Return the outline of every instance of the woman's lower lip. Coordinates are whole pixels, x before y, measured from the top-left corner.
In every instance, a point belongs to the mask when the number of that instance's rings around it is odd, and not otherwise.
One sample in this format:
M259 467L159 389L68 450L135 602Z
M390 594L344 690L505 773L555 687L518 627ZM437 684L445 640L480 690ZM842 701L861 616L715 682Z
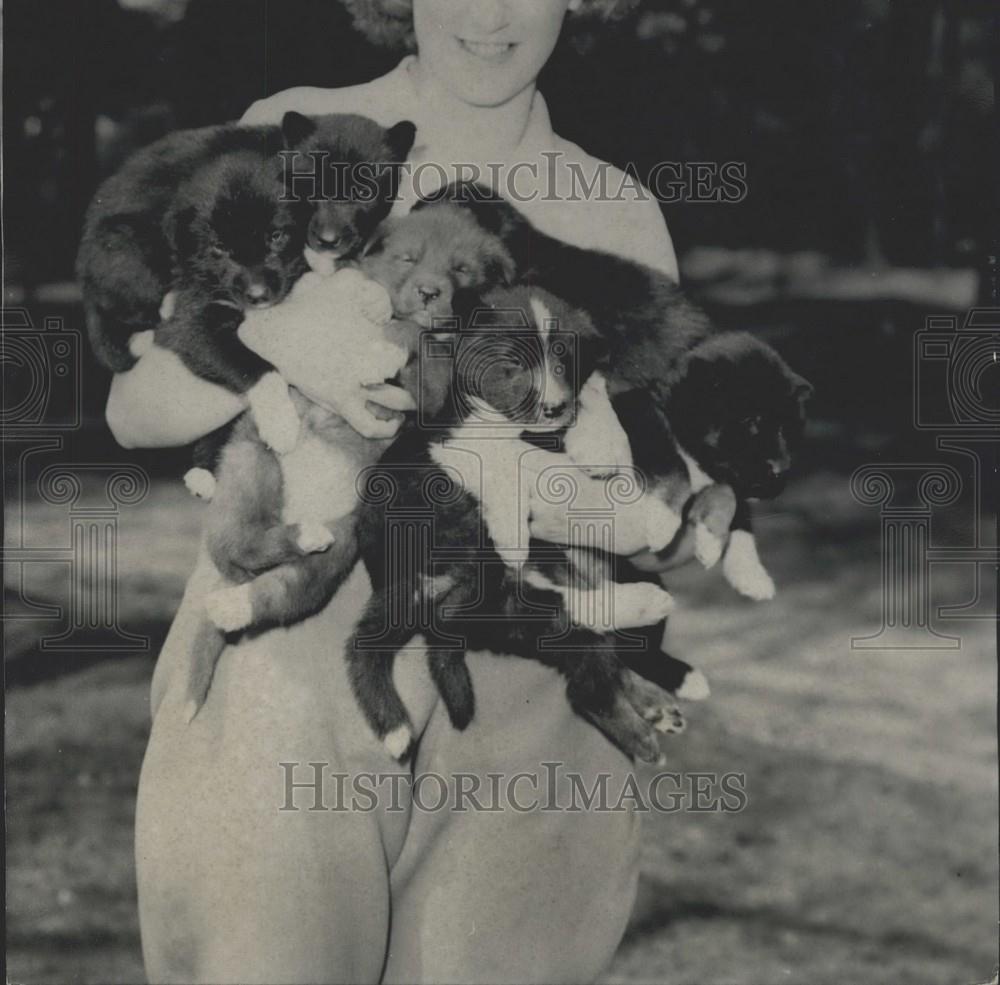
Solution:
M467 53L484 61L497 62L504 60L516 47L516 43L498 43L476 42L469 41L459 38L458 42L460 47Z

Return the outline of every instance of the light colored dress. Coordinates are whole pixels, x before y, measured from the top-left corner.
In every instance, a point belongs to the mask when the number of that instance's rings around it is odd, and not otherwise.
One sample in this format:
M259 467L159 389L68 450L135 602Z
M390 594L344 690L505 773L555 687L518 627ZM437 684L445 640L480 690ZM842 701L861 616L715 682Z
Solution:
M404 792L395 806L385 794L374 811L317 811L313 789L292 790L298 811L285 811L288 778L303 784L315 778L311 763L323 764L322 803L336 805L336 780L329 775L402 772L368 730L351 694L341 654L371 588L363 565L358 565L326 608L308 620L242 640L224 651L206 704L190 727L182 722L184 672L209 567L202 555L158 661L153 686L154 719L138 795L136 849L143 946L150 982L583 982L597 977L614 955L634 901L640 819L632 812L505 810L492 812L415 809ZM463 734L454 731L428 680L421 652L409 650L397 660L397 682L421 735L415 773L468 774L481 782L480 801L491 788L488 774L530 774L544 795L551 763L560 762L590 787L600 773L610 774L611 803L632 767L601 733L571 713L561 676L534 661L468 654L477 702L476 719ZM539 228L566 241L635 258L677 276L672 246L656 202L638 198L631 183L616 201L562 201L605 166L553 133L544 99L536 93L525 135L506 161L538 163L539 179L521 167L517 191L555 190L547 199L516 203ZM419 103L407 59L389 74L366 85L341 90L293 89L253 105L245 122L277 122L285 111L362 113L385 125L409 118L419 125L413 161L471 160L459 132L453 146L421 146L420 125L434 109ZM608 168L607 187L617 194L625 176ZM516 788L522 803L533 800L530 778ZM428 784L420 800L432 807L438 788ZM413 202L410 188L400 209Z

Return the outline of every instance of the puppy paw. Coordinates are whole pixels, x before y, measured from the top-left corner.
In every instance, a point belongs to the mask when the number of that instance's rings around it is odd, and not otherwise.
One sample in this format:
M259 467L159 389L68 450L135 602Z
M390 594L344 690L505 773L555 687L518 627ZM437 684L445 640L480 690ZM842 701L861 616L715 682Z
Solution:
M297 412L288 392L287 384L277 372L269 372L249 391L247 395L261 439L278 454L286 454L294 448L297 442L300 428L300 422Z
M736 591L745 596L756 601L762 601L774 598L776 591L774 582L760 561L753 535L746 531L733 531L723 561L723 576Z
M338 262L331 254L317 251L308 246L304 250L304 257L311 270L322 277L327 277L333 274L337 270Z
M131 334L128 344L128 348L131 355L137 359L141 357L151 350L154 344L154 330L147 330Z
M177 291L170 290L163 298L159 310L159 316L161 321L166 321L172 318L176 309Z
M393 309L390 297L384 287L374 281L366 280L358 288L357 299L357 310L367 320L378 325L386 324L393 318Z
M405 762L409 757L412 751L413 739L412 733L407 725L401 725L389 732L383 739L383 745L392 757L399 762Z
M304 523L299 525L299 529L295 541L297 548L304 554L320 553L328 550L335 540L334 536L325 525L317 523Z
M724 541L704 524L699 522L694 525L694 550L695 556L705 569L710 569L718 562L722 555L724 548Z
M651 583L640 582L629 584L614 584L612 624L615 629L626 629L654 625L667 617L675 605L673 597L661 587Z
M686 720L679 708L674 704L663 710L664 714L657 721L653 722L654 729L661 734L680 734L684 732L686 728Z
M216 480L212 472L203 468L195 467L188 470L183 477L184 483L190 493L196 497L210 502L214 497L216 486Z
M646 680L633 672L628 670L625 680L625 697L635 712L657 732L661 734L678 734L685 729L685 720L672 695L651 682Z
M204 599L207 613L212 622L223 632L235 632L246 628L253 623L253 609L249 584L220 589L212 592Z
M646 538L649 549L655 553L667 547L674 539L683 522L681 516L654 495L647 493L643 498L646 510Z
M685 677L681 685L676 692L676 697L688 701L704 701L710 696L710 689L706 676L699 670L692 670Z

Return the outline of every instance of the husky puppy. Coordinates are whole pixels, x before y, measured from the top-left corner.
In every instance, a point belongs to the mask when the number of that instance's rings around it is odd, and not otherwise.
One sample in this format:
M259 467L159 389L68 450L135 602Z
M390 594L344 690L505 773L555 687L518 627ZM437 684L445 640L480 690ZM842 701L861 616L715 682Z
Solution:
M457 337L452 394L434 428L406 431L367 478L378 496L361 515L358 540L375 590L346 653L352 687L371 727L393 757L403 762L413 754L413 727L391 679L395 655L418 634L427 640L429 669L456 728L464 729L474 716L474 695L463 655L467 649L485 649L539 660L558 669L567 679L567 693L574 710L593 723L629 755L652 761L659 757L655 731L675 731L680 725L675 709L665 710L662 692L632 679L617 652L615 639L588 621L588 585L569 585L579 576L560 577L529 538L521 458L536 451L521 435L553 433L572 422L579 377L589 375L599 339L587 316L537 287L489 291L483 301L498 316L489 332L466 331ZM671 597L655 584L604 584L613 593L617 625L646 626L660 622L671 606ZM431 527L423 549L400 551L393 547L391 513L428 517ZM691 667L658 652L647 668L653 682L681 690ZM522 322L504 323L510 313L520 313Z

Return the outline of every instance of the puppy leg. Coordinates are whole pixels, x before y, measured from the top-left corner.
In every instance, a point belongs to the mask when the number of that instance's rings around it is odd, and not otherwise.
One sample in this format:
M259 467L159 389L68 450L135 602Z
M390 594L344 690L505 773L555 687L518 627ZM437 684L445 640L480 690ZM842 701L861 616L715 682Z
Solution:
M205 602L209 615L219 628L228 633L254 626L292 623L316 612L332 597L338 584L349 571L357 557L357 546L352 524L348 527L341 523L338 527L339 534L329 551L302 556L266 571L246 583L221 589L210 594ZM276 528L274 532L282 536L287 529Z
M560 668L567 680L567 696L571 706L581 716L592 723L629 757L653 763L661 760L655 727L640 715L626 697L623 680L623 668L614 653L592 651L588 653L575 649L567 652ZM582 635L579 642L583 646L596 642L593 636Z
M695 556L705 568L710 568L716 564L722 555L737 506L736 497L729 485L713 484L701 490L692 498L687 517L688 524L693 527Z
M368 603L354 636L348 643L345 657L348 664L348 674L355 697L371 729L392 757L401 763L408 761L414 752L415 736L412 723L393 681L393 670L396 654L414 636L414 630L402 625L393 625L390 615L391 603L390 596L396 591L409 591L409 586L392 586L376 591ZM363 646L364 639L378 639L378 646Z
M664 651L650 649L645 652L623 655L624 661L631 670L653 684L674 696L681 699L695 701L703 700L709 696L709 686L704 674L687 663L672 656ZM650 635L662 638L664 624L660 624Z
M207 546L217 568L229 581L246 581L246 575L302 554L281 534L267 534L283 527L280 511L283 500L283 483L280 465L275 455L258 441L236 436L224 450L220 462L214 498L207 522Z
M192 494L207 501L211 501L215 493L216 477L222 453L232 436L235 423L230 423L210 433L195 443L192 454L193 466L184 475L185 485Z
M475 712L475 698L471 678L465 660L464 651L429 648L427 655L429 670L448 712L451 723L456 730L463 731L473 719Z
M768 600L774 598L776 591L773 581L761 562L757 550L756 541L752 532L749 505L741 501L738 505L728 546L723 559L723 574L726 580L741 594L756 601Z

